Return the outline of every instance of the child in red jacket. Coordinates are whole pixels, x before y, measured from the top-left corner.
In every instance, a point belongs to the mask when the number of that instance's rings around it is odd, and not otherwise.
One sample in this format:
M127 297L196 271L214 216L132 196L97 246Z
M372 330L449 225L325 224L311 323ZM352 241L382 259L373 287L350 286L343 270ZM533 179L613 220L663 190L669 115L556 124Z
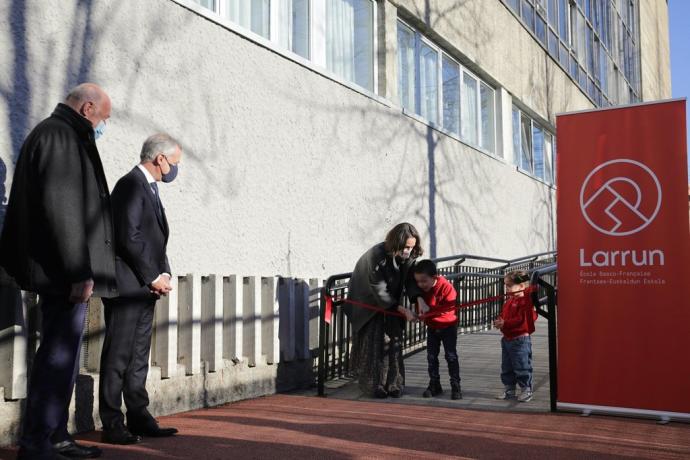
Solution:
M532 399L533 392L532 387L532 354L530 334L535 330L534 321L538 318L529 294L525 291L529 286L529 274L524 271L514 271L507 274L504 279L506 289L510 296L503 306L501 313L494 322L494 326L502 330L503 336L501 341L502 351L501 379L505 389L497 398L506 400L515 399L521 402L527 402ZM516 396L516 384L520 387L520 394Z
M460 373L458 353L456 348L457 342L457 317L455 308L456 292L453 286L443 276L438 275L436 265L430 260L421 260L414 265L413 270L415 281L423 294L417 298L417 303L420 313L432 313L425 320L427 327L427 351L428 369L430 380L429 384L422 396L427 397L437 396L443 392L440 382L439 363L438 357L442 342L450 376L451 392L451 399L457 400L462 398L460 383Z

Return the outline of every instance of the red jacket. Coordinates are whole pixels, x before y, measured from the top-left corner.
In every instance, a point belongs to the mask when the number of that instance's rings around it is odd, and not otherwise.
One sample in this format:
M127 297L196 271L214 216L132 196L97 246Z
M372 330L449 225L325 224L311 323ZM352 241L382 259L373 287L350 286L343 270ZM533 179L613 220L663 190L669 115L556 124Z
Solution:
M537 318L537 313L533 306L531 298L528 294L521 297L513 296L508 298L503 307L499 317L504 320L504 324L501 330L505 339L510 340L525 334L532 334L535 330L534 322Z
M429 313L440 310L450 310L437 316L433 316L425 319L425 323L432 329L440 329L454 325L457 321L456 309L450 309L455 306L456 298L456 292L451 283L442 276L439 275L435 284L428 292L423 292L421 297L426 302L430 309Z

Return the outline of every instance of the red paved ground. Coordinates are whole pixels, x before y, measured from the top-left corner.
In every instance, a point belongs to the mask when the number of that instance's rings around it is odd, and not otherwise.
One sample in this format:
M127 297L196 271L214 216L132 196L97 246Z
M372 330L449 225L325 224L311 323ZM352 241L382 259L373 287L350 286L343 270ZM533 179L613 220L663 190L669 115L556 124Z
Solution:
M101 446L105 451L104 457L121 459L188 458L200 460L222 459L313 459L392 458L437 459L441 458L536 459L646 458L653 459L690 459L690 425L674 423L663 425L647 420L592 416L587 418L572 414L534 414L461 410L457 409L344 400L288 395L278 395L231 404L216 408L200 410L159 418L161 426L176 426L181 433L173 438L147 439L137 446L123 447L98 444L99 432L80 434L78 439ZM0 458L14 458L13 451L0 449Z

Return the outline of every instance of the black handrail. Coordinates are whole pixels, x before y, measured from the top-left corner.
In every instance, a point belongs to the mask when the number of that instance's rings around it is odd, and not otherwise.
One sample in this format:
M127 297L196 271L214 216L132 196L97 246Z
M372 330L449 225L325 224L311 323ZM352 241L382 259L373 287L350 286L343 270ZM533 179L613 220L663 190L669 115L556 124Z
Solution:
M547 296L542 297L537 289L532 294L532 299L538 313L547 319L548 329L549 371L550 393L550 409L553 413L557 411L558 386L557 371L557 332L556 313L557 299L556 276L557 264L553 263L537 269L532 272L531 277L531 285L543 287ZM552 284L543 279L544 275L553 277ZM548 309L541 308L546 305Z
M329 277L320 291L319 330L319 346L317 376L318 394L322 396L325 392L325 380L350 374L350 356L351 332L350 325L341 308L346 298L347 284L337 282L350 279L351 273L341 273ZM439 267L439 272L454 283L458 294L458 304L480 299L498 296L504 294L503 278L507 268L526 269L531 273L540 264L551 264L556 258L556 252L545 252L512 259L504 259L466 254L431 259L438 263L454 261L451 265ZM485 304L463 309L458 316L462 332L472 332L492 327L492 321L499 314L502 301L496 300ZM419 323L408 323L402 350L406 354L422 347L426 339L426 329ZM333 313L330 324L326 322L325 314L326 296L331 296L333 304ZM476 261L498 263L498 267L483 267L461 265L467 261ZM547 259L538 260L546 255Z

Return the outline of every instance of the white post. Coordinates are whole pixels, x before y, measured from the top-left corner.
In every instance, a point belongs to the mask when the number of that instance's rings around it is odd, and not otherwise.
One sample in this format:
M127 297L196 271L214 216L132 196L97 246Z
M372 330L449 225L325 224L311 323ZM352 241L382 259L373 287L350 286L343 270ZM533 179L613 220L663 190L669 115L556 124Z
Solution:
M242 279L236 275L231 275L223 278L223 319L224 323L223 328L223 357L230 360L237 362L241 361L243 356L243 288Z
M287 362L294 361L296 348L295 343L296 339L295 318L296 309L295 284L295 280L291 278L279 278L279 311L280 321L279 330L280 356L281 362Z
M161 297L157 302L155 307L154 326L154 335L155 339L152 354L152 364L161 368L161 378L171 378L177 375L178 359L178 313L179 285L177 276L172 276L170 282L173 289L165 297Z
M4 387L4 397L8 399L21 399L26 398L27 394L26 337L26 332L25 328L19 325L12 325L0 331L0 366L3 370L0 374L0 387Z
M87 341L87 352L86 367L88 371L95 372L99 372L100 366L101 353L105 334L104 307L102 300L99 298L91 298L89 302L87 311L88 319L87 321L88 327L86 339Z
M189 274L184 277L180 277L179 282L179 295L178 299L179 315L178 335L179 339L178 362L184 364L186 375L200 374L201 314L200 281L198 275Z
M243 277L243 299L244 303L243 314L243 347L245 355L248 357L248 366L253 367L260 363L262 342L261 337L262 332L261 325L261 283L256 276Z
M280 358L279 335L279 322L278 281L278 277L262 277L261 295L262 323L262 353L266 355L266 360L268 364L278 363Z
M210 275L201 279L202 284L201 289L202 321L201 326L202 360L207 363L208 372L215 372L222 369L222 315L223 311L222 296L222 278L215 275Z
M309 358L316 358L318 353L319 343L319 316L320 300L319 290L323 285L323 281L320 279L313 278L309 280L310 293L311 291L312 293L309 297Z
M27 397L27 369L28 331L28 310L36 305L36 296L24 293L17 288L16 290L9 286L5 286L8 294L1 299L7 304L1 305L6 309L5 313L12 318L10 325L0 331L0 381L0 387L4 387L4 398L11 399L22 399Z

